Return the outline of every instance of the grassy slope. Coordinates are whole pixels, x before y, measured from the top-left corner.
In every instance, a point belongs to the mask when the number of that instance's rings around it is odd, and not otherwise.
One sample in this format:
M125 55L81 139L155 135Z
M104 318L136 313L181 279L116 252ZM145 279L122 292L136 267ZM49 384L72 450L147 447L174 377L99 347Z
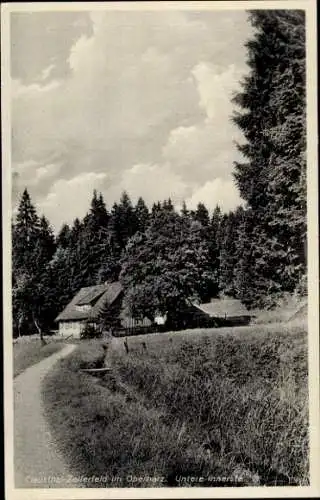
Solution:
M27 368L37 363L43 359L47 357L60 350L64 345L62 342L50 342L42 346L40 339L36 341L34 341L17 343L13 345L13 366L14 378L21 373Z
M155 484L142 477L134 486L181 486L177 478L184 476L202 476L204 480L195 486L254 484L258 477L261 484L287 483L308 484L308 450L307 349L306 332L300 327L277 326L265 327L260 326L253 327L198 331L129 338L129 355L125 354L122 340L116 340L108 352L108 361L113 365L113 372L100 381L77 371L83 359L81 349L87 358L87 346L81 346L79 352L62 361L45 380L43 392L48 418L64 452L75 469L89 475L118 475L121 479L119 483L101 483L93 486L132 486L130 476L149 476L161 478ZM90 350L92 358L101 358L101 347L97 345Z
M299 321L299 323L283 323L253 324L247 326L216 328L205 328L189 329L181 331L158 333L140 335L127 337L128 347L132 346L136 350L139 346L142 350L142 342L146 344L147 348L164 350L166 346L180 346L186 342L197 343L200 341L212 340L214 342L217 337L235 337L250 341L256 337L260 340L266 340L275 336L287 336L303 330L306 331L307 325L306 323ZM124 337L114 338L111 347L113 351L121 349L123 346L125 338Z

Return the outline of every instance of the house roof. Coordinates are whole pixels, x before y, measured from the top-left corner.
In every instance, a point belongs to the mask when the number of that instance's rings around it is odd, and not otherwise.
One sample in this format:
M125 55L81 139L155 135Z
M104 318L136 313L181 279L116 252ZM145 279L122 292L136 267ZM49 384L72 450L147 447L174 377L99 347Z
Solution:
M107 304L111 305L118 297L123 290L122 286L120 282L114 282L94 286L81 288L78 292L65 308L57 317L55 321L79 320L96 319L102 308ZM79 310L77 306L82 306L85 305L90 305L92 306L90 310Z
M234 299L224 298L222 299L212 299L210 303L197 304L193 303L194 306L211 317L224 317L245 316L249 316L250 314L245 306L242 304L240 300Z
M102 284L104 285L99 285L90 287L88 292L78 301L77 305L84 305L91 304L103 294L106 290L106 285Z

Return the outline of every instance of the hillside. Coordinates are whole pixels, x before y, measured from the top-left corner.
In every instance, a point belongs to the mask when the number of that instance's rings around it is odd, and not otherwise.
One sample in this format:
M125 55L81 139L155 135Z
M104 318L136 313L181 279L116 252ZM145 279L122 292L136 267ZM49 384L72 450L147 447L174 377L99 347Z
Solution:
M307 371L307 335L304 327L281 325L261 326L195 331L138 337L128 339L129 353L124 350L123 339L113 339L108 351L106 361L112 371L101 379L79 372L84 354L88 360L88 345L80 345L79 350L68 359L61 361L52 373L48 375L43 386L43 396L49 423L70 465L85 475L108 476L107 482L97 482L94 487L131 486L135 476L134 486L224 486L292 484L308 485L308 394ZM94 343L90 350L90 362L101 359L101 345ZM189 485L187 477L196 477L196 481ZM111 477L119 477L116 483L112 483Z

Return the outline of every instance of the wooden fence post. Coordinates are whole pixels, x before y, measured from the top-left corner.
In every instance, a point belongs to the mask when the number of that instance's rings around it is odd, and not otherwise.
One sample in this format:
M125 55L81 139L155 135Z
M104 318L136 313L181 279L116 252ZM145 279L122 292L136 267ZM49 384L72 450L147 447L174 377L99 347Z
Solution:
M127 355L129 352L129 348L127 340L127 338L125 338L124 344L126 351Z

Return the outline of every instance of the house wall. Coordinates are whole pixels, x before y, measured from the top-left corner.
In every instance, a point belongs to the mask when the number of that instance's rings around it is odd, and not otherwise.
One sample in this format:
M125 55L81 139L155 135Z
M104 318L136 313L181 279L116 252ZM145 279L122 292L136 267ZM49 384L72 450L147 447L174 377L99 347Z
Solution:
M85 325L83 321L60 321L59 324L59 334L65 337L72 336L75 338L80 338L81 333Z

